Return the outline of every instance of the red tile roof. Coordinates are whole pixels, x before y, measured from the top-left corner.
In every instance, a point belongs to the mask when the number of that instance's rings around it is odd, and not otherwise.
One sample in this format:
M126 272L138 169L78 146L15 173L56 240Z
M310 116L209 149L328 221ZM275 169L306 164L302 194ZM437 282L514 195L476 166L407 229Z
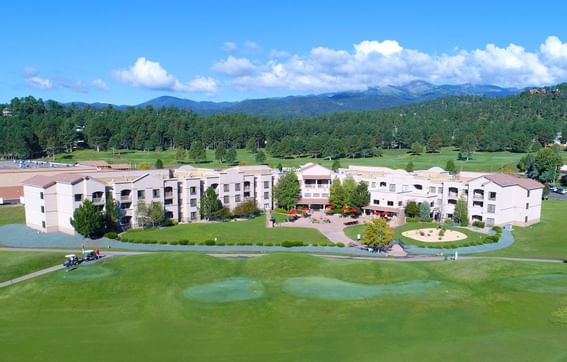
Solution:
M21 186L11 186L7 187L0 187L0 198L4 199L5 200L18 200L22 195L23 197L23 187Z
M484 177L502 187L519 186L527 190L531 190L543 188L545 186L539 182L535 180L525 178L521 178L506 174L500 173L498 174L493 174L485 175Z

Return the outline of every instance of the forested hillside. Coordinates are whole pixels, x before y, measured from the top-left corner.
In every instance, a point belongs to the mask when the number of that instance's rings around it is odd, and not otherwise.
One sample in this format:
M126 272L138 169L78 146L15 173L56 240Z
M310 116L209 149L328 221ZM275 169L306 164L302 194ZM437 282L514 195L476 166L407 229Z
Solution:
M364 157L374 155L381 148L407 148L420 145L433 152L443 146L457 146L467 153L477 150L488 151L510 150L516 152L524 152L534 147L552 142L560 131L567 137L567 84L562 84L557 93L535 94L528 92L513 96L498 98L470 97L448 97L424 103L408 105L379 111L338 113L323 116L292 119L271 118L232 113L203 116L188 111L169 108L156 109L152 108L119 110L109 107L104 109L65 107L55 102L30 97L13 99L10 104L0 106L7 111L0 119L0 155L5 158L34 158L79 147L98 149L125 149L152 150L181 147L188 148L196 141L208 148L215 148L222 144L227 148L243 148L247 145L266 146L273 156L311 155L317 157Z

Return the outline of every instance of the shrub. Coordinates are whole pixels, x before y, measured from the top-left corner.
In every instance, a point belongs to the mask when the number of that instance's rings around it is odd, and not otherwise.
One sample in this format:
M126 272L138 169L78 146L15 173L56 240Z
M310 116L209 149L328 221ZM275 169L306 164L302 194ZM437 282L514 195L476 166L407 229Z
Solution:
M262 246L265 244L262 242L256 242L255 245L258 246Z
M152 242L149 240L145 240L141 242L144 244L149 244Z
M196 242L194 241L190 241L189 240L188 245L196 245Z
M113 239L114 240L119 239L118 234L116 232L110 231L112 232L108 232L104 234L104 238L105 237L109 239Z
M337 242L339 243L336 243L336 246L340 248L346 247L345 246L345 244L341 242Z
M453 220L449 219L445 219L444 222L446 224L452 225L453 224Z
M485 227L485 223L482 221L474 221L472 224L472 226L480 228L484 228Z
M169 241L169 244L172 245L177 245L180 243L177 241Z
M311 245L311 246L316 247L320 245L316 242L312 242Z
M331 247L335 247L338 246L334 243L331 242L327 244L327 246Z
M188 245L189 243L189 241L187 240L180 240L179 243L181 245Z
M273 245L273 243L271 242L266 242L262 244L267 247L272 247Z
M494 231L497 233L501 233L502 231L502 227L498 226L493 226L492 229Z
M302 241L298 241L286 240L281 243L281 246L288 248L293 247L298 247L303 246L306 244Z
M279 207L274 210L279 213L287 214L287 211L284 209L280 207Z
M239 242L235 244L238 246L245 246L246 244L246 242Z
M211 246L216 245L216 244L215 240L208 239L210 240L205 240L204 244L208 246Z
M161 245L165 245L169 242L165 241L160 241L159 244Z
M274 246L281 246L281 243L279 242L274 242Z
M201 242L197 242L196 245L203 246L205 246L205 241L199 241Z
M224 242L217 242L216 245L219 246L224 246L227 244Z
M439 231L439 235L440 239L445 235L446 230L445 228L441 228Z
M409 223L416 223L420 221L419 218L415 217L406 217L406 222Z

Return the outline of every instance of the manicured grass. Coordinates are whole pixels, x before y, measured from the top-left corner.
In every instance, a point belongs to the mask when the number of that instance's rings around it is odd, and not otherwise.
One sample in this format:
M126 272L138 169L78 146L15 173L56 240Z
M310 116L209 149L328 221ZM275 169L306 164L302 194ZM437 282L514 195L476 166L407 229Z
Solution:
M407 224L400 226L395 229L395 239L405 243L421 247L433 247L437 248L467 246L467 245L483 243L483 240L487 235L479 233L463 228L446 227L446 224L441 226L464 233L468 237L462 240L450 242L440 242L430 243L418 241L401 235L405 231L424 228L437 228L439 224L431 223L407 223ZM356 225L344 229L346 235L351 239L356 240L358 234L363 235L364 225Z
M561 313L567 305L567 271L563 264L531 263L489 260L425 263L395 263L324 259L306 255L274 254L251 259L228 260L190 253L158 253L145 255L114 258L70 272L60 271L0 290L0 334L2 338L0 361L48 360L53 361L276 361L437 361L441 360L460 361L538 361L566 359L567 326L562 325Z
M504 152L475 152L471 161L457 161L458 150L451 148L443 148L440 153L424 154L416 156L409 154L408 150L390 149L384 150L383 157L352 159L341 159L340 162L343 167L350 165L381 166L396 168L404 168L411 159L417 169L425 169L436 166L445 167L448 160L452 160L456 163L457 169L467 171L496 171L505 166L514 169L523 154ZM64 153L56 155L56 161L70 163L82 160L105 160L112 163L130 163L138 166L144 162L154 165L157 158L161 159L166 167L177 167L181 164L175 160L175 150L168 150L160 152L148 151L134 151L128 150L114 151L78 150L71 153ZM299 158L279 159L267 156L267 164L274 167L281 163L283 167L296 167L309 162L319 163L329 168L333 162L327 159L303 157ZM214 159L214 150L207 150L207 162L195 164L197 167L224 168L229 166L220 163ZM249 165L256 164L255 155L243 150L237 150L238 161ZM188 159L185 164L194 164Z
M487 235L469 230L461 227L451 227L434 223L426 223L420 222L418 223L408 223L400 226L395 229L395 239L407 244L414 245L420 247L443 248L450 248L474 245L485 243L484 239ZM448 229L460 232L466 235L466 239L448 242L423 242L402 235L404 231L426 228L436 228L439 226L445 227Z
M62 253L28 252L0 252L0 282L8 280L46 268L59 264L62 264L64 260Z
M160 229L148 230L133 230L127 231L123 236L128 239L142 241L146 240L165 241L174 241L185 240L198 242L217 238L217 242L223 242L229 244L241 242L280 242L286 240L299 240L307 242L317 242L328 241L317 229L303 228L279 227L267 229L265 225L265 216L261 216L251 220L243 221L212 223L198 223L178 225Z
M23 206L0 206L0 226L8 224L21 224L25 223L25 212Z
M543 202L541 219L540 223L524 228L514 226L513 233L515 240L514 244L508 248L490 253L490 255L525 257L556 258L567 259L567 200L547 200Z

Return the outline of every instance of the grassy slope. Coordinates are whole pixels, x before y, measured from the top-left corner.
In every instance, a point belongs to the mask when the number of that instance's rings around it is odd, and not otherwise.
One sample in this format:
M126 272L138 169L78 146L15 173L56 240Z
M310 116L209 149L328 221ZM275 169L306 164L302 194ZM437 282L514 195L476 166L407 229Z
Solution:
M524 257L559 258L567 258L567 201L561 200L548 200L543 202L541 222L530 227L525 228L515 227L513 233L515 238L515 242L511 247L491 253L490 255L496 255Z
M38 252L40 253L24 252L0 252L0 282L8 280L42 269L56 265L63 262L63 256L62 254Z
M439 153L414 156L408 154L407 150L385 150L383 157L377 158L355 159L340 159L343 168L350 164L356 165L383 166L397 168L404 168L411 159L417 169L423 169L435 166L445 167L447 160L454 160L458 169L473 171L476 170L495 171L504 166L515 167L522 154L506 152L478 152L474 154L473 160L465 161L457 161L458 151L451 148L445 148ZM169 150L161 152L129 151L114 152L110 151L97 152L93 150L79 150L69 154L57 154L56 160L62 162L75 162L79 160L104 160L114 163L127 162L137 164L148 161L152 166L159 157L165 166L176 167L180 165L175 161L175 151ZM286 167L295 167L310 162L318 162L329 168L333 162L325 159L302 158L288 159L277 159L267 156L267 163L274 167L279 163ZM197 164L198 166L215 168L227 166L214 160L214 151L208 150L207 157L209 162ZM238 150L238 160L248 164L255 164L255 155L243 150Z
M25 215L23 206L4 206L0 208L0 226L8 224L21 224L25 223Z
M69 273L61 271L0 290L0 334L2 341L0 361L33 360L84 361L141 360L320 361L433 360L562 360L566 358L567 328L551 323L552 312L567 304L565 283L558 290L544 278L567 274L562 264L554 265L497 261L467 261L436 263L385 263L330 260L303 255L279 254L244 260L225 260L191 253L160 253L151 255L116 258ZM412 297L407 295L388 295L357 301L330 301L297 297L284 291L281 284L286 280L301 276L320 276L358 283L392 283L416 280L438 280L442 287ZM247 277L262 281L266 291L261 299L223 304L204 304L184 299L181 294L184 289L194 285L220 280L232 276ZM536 284L525 281L525 275L544 275Z
M128 239L139 240L173 241L178 240L200 241L211 240L216 237L218 241L227 243L248 242L271 242L287 240L296 240L320 242L328 241L317 229L281 227L277 227L273 229L269 229L265 227L265 217L261 216L251 220L246 221L215 223L199 223L178 225L166 228L153 230L135 230L127 231L125 235Z

